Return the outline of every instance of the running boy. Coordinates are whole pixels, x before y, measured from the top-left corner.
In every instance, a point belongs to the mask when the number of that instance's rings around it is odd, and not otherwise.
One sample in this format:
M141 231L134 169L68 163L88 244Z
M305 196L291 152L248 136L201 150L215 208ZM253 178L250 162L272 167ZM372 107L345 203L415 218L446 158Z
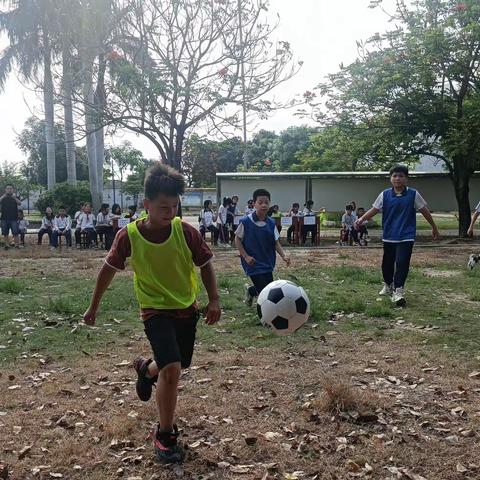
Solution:
M241 219L236 232L235 244L240 253L242 266L247 276L251 279L253 286L245 285L245 301L246 305L252 305L253 300L269 283L273 282L273 273L276 261L277 251L288 266L291 260L286 255L278 240L280 236L273 219L267 216L270 204L270 193L263 189L258 189L253 194L255 212Z
M174 420L181 369L190 366L194 348L196 327L199 316L196 299L198 284L195 266L200 267L202 280L208 294L209 302L205 311L206 323L210 325L218 322L221 313L215 275L211 261L213 255L197 230L177 217L179 198L185 190L185 181L183 176L171 168L158 163L147 172L144 185L145 197L144 204L149 213L147 217L138 219L119 231L104 264L99 273L91 304L83 316L86 325L94 325L102 296L110 284L116 272L125 268L125 261L129 257L134 273L134 287L139 304L145 331L153 351L153 359L138 357L134 362L137 377L136 390L141 401L149 401L152 391L152 385L156 382L156 401L159 419L152 436L156 457L164 463L177 463L183 461L185 453L177 442L178 432Z
M383 253L382 271L384 282L380 295L391 295L394 303L398 306L404 306L406 303L404 289L405 282L408 275L411 257L416 234L416 211L420 212L432 227L432 235L435 240L439 238L439 232L425 201L417 191L407 186L408 180L408 167L401 165L397 165L390 170L390 177L392 188L387 189L380 194L374 203L372 208L356 221L355 225L357 229L382 210L383 242L384 255Z

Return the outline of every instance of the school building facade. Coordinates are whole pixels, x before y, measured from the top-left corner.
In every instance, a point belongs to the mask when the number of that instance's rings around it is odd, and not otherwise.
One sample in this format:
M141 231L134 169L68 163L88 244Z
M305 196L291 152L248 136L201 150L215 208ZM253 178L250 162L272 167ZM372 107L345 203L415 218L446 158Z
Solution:
M332 212L342 211L347 203L355 201L357 205L368 209L372 204L380 192L390 186L388 172L283 172L278 173L258 172L250 172L242 173L217 173L217 203L225 196L239 195L241 207L251 198L254 190L258 188L264 188L271 192L272 198L272 204L278 204L281 211L288 211L293 202L298 202L302 207L308 199L314 200L314 209L324 208ZM409 178L409 186L418 190L427 201L430 209L437 212L449 212L458 210L452 182L447 173L441 172L412 172ZM480 173L476 173L470 182L470 201L472 208L480 201Z

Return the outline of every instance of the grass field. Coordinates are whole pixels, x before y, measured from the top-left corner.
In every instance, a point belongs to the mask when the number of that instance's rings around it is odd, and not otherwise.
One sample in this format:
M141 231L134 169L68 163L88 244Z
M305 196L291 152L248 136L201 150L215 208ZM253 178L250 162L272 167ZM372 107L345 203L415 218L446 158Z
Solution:
M387 299L378 298L380 249L291 250L293 266L280 269L277 276L304 285L312 301L311 321L293 336L277 337L259 325L254 311L242 303L244 279L234 252L217 251L215 261L224 312L221 323L214 327L200 326L194 366L183 374L178 414L188 457L184 467L161 467L153 462L147 434L156 417L153 403L145 404L136 399L133 372L129 365L135 354L149 352L138 315L129 272L119 274L105 296L97 326L92 329L79 323L89 300L96 271L102 263L101 253L72 253L52 258L46 248L0 253L0 427L3 441L0 464L8 465L9 478L128 479L333 479L356 478L387 479L480 479L480 314L479 271L468 272L466 265L469 247L417 248L408 285L408 308L395 309Z

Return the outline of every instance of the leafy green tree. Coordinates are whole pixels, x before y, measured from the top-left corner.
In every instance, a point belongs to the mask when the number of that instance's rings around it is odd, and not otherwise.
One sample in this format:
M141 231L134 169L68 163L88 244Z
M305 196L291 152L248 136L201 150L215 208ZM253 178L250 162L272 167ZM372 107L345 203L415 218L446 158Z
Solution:
M66 208L69 215L73 216L78 209L79 204L83 202L91 202L92 200L91 192L89 184L87 181L79 181L76 185L66 182L57 183L53 189L48 190L41 194L36 204L37 209L41 212L44 212L47 207L51 207L56 214L61 206Z
M295 169L298 164L298 152L303 150L309 145L311 136L317 133L319 129L306 126L292 126L280 132L278 136L273 143L273 149L271 153L271 158L276 171L290 171Z
M363 132L366 139L374 132L378 132L374 137L383 141L383 152L398 161L422 155L429 155L442 161L452 180L459 210L459 235L466 236L470 219L469 184L473 172L480 167L480 21L480 3L476 0L418 0L411 5L400 0L391 19L395 28L383 34L377 34L366 42L358 44L360 54L357 60L329 77L329 81L319 86L317 92L326 99L326 107L318 104L316 98L309 96L308 101L315 106L318 119L322 125L337 125L347 136L353 132L358 138ZM382 0L374 0L372 6L379 6Z
M9 6L8 10L0 12L0 32L4 32L8 35L9 44L2 52L0 59L0 88L3 88L7 78L16 65L21 76L28 82L34 82L38 70L42 67L43 73L42 85L45 115L44 130L47 164L47 180L48 188L52 188L56 182L54 106L54 92L52 70L53 49L51 33L54 29L55 17L55 0L46 0L39 2L32 0L1 0L0 4Z
M244 145L240 139L236 137L220 141L214 141L201 138L196 135L192 135L187 141L185 147L185 152L183 156L183 171L188 181L189 186L196 187L214 187L216 183L216 173L236 171L237 167L243 163L243 157Z
M396 159L390 155L390 149L385 147L385 138L379 137L381 130L370 130L364 127L353 126L350 128L340 125L327 127L311 137L307 146L296 153L299 164L294 164L293 169L297 171L351 171L388 170L393 164L397 163ZM416 157L405 158L405 163L412 164L416 162Z
M24 128L18 136L16 141L18 146L27 157L26 161L22 167L21 172L25 178L32 182L46 187L48 185L47 164L47 147L44 134L45 122L32 117L26 121ZM68 180L66 151L65 146L65 132L62 125L55 124L55 136L56 140L55 145L56 176L59 182L64 182ZM76 177L80 180L88 180L88 168L85 149L84 147L76 147Z

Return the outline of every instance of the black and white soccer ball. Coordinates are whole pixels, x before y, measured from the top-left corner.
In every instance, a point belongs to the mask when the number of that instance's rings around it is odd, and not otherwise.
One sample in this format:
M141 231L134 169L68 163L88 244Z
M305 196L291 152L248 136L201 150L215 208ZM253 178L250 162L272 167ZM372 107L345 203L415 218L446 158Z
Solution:
M300 328L308 320L310 312L310 301L304 289L291 282L284 280L278 280L271 283L264 288L258 297L257 302L257 311L262 324L272 329L275 334L282 335L286 335L294 332Z
M470 270L473 270L477 264L480 260L480 254L472 254L469 256L469 260L467 265Z

